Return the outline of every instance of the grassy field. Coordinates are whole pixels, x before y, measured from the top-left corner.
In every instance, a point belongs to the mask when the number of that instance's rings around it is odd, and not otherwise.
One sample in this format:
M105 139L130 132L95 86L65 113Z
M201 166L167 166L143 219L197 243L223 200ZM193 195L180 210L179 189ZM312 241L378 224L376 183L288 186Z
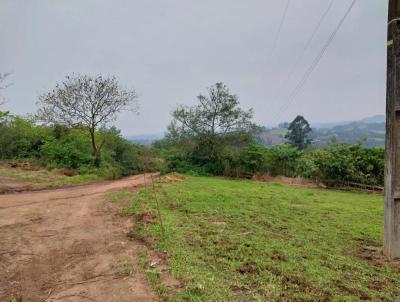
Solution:
M342 192L253 182L218 178L185 176L183 180L158 184L156 194L143 190L124 211L136 215L138 222L133 231L134 235L146 241L150 247L168 255L168 263L173 275L182 281L182 290L170 300L180 301L396 301L400 295L400 271L398 263L388 263L381 254L383 210L383 197L364 193ZM156 284L154 270L149 270L149 278L162 296L168 296L167 290ZM158 216L159 209L162 213L162 228ZM158 211L157 200L160 206Z
M36 190L52 188L59 188L63 187L89 183L101 180L102 178L96 175L89 174L87 175L83 175L67 176L55 171L40 170L36 171L27 170L16 168L0 167L0 193L30 190Z

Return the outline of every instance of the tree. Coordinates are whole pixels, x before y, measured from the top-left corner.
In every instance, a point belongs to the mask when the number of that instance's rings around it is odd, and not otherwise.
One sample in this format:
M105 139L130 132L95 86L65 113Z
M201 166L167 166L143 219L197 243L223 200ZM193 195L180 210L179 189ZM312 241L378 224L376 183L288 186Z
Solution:
M245 111L239 107L239 101L237 96L230 93L228 88L222 83L217 83L208 89L208 96L200 94L197 98L198 104L190 107L186 106L180 106L172 113L173 121L169 128L171 136L188 137L192 137L196 136L208 142L213 146L217 138L223 136L240 132L247 132L254 128L254 124L251 121L253 114L252 109Z
M288 128L288 131L285 137L289 143L291 145L300 149L304 149L308 147L311 143L311 138L310 140L309 135L312 131L312 130L307 120L302 116L298 115L290 124Z
M230 93L229 89L222 83L217 83L209 88L207 96L200 94L197 98L198 104L190 107L186 106L179 106L172 114L173 120L169 127L169 132L168 137L175 139L196 139L198 149L201 148L210 158L217 158L219 154L221 143L228 141L232 143L239 144L243 141L248 139L248 135L255 129L255 125L251 121L253 114L252 108L247 111L240 109L239 104L238 97Z
M0 90L3 90L7 88L11 84L4 84L4 83L6 79L10 74L11 73L0 73ZM9 111L0 111L0 123L2 123L6 120L9 115ZM6 102L5 101L4 97L0 94L0 105L2 105Z
M71 127L78 126L83 126L88 130L90 134L92 150L95 162L98 166L100 160L101 150L106 141L103 137L101 143L97 142L96 131L103 128L116 119L118 113L124 110L138 111L137 95L134 90L125 90L121 88L115 77L102 77L101 75L94 77L73 74L72 76L67 76L61 84L57 84L55 88L51 92L41 95L37 104L39 107L37 118L49 124L59 124Z
M0 90L3 90L10 86L10 84L4 84L4 83L6 79L10 74L11 73L0 73ZM1 94L0 96L0 104L3 104L4 102L4 98Z

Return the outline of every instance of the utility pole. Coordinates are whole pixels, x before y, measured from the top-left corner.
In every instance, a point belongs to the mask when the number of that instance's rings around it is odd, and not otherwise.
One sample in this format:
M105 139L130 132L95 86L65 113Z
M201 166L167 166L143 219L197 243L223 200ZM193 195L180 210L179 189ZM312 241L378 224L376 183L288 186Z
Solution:
M385 212L384 217L384 252L387 257L391 259L396 259L400 258L400 0L389 0L387 56L387 89L386 112L386 138L385 161L385 201L384 208Z

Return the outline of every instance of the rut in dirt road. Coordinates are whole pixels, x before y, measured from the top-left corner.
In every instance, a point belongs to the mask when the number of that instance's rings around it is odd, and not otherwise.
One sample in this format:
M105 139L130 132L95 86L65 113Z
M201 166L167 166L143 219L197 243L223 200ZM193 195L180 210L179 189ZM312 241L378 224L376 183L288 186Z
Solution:
M141 245L137 242L128 240L126 234L132 226L133 222L130 218L117 215L115 206L105 200L105 192L127 188L133 189L144 184L143 174L122 180L58 190L27 193L0 195L0 301L9 301L14 297L24 302L33 301L120 301L156 301L157 298L146 281L146 277L138 265L138 255ZM117 271L128 268L128 274L121 276Z

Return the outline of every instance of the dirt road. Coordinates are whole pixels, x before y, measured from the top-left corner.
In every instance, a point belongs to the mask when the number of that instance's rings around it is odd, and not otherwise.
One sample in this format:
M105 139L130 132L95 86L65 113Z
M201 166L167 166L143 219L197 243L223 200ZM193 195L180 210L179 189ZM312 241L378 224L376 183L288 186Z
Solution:
M104 198L106 192L127 188L131 189L143 185L143 176L139 175L119 181L101 183L65 189L4 195L0 195L0 301L11 301L11 296L16 301L54 302L59 301L157 301L156 297L147 283L145 275L138 266L138 253L140 246L139 242L130 241L126 235L133 223L131 218L118 216L115 206Z

